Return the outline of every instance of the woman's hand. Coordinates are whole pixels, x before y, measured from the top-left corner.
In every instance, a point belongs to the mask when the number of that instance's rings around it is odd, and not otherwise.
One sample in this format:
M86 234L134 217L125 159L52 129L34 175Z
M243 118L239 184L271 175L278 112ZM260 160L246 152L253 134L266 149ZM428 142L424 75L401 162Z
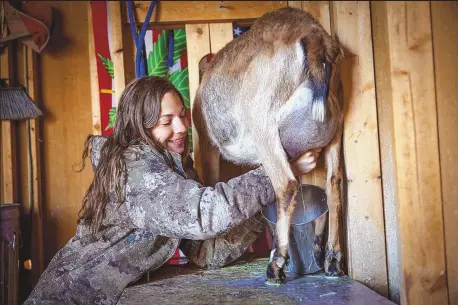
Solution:
M291 168L295 176L296 177L300 176L304 174L308 173L313 170L316 166L316 165L319 155L320 150L321 152L321 148L316 148L307 151L302 155L298 158L291 162Z

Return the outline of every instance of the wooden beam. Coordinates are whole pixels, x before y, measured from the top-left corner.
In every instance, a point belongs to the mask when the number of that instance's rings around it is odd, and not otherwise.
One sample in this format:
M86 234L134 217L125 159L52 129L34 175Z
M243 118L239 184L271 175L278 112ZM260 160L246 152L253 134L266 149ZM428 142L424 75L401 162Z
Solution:
M95 45L93 27L93 19L91 3L90 1L87 2L88 20L88 35L89 57L90 81L91 90L92 120L92 133L95 135L102 135L100 104L100 92L98 76L97 67L97 57L95 49Z
M394 139L393 148L395 159L395 186L397 197L399 225L399 249L401 277L400 299L402 304L447 304L447 282L445 266L445 254L438 143L437 117L432 46L430 2L409 2L386 2L386 15L388 52L385 56L389 57L391 97L393 104Z
M32 239L32 269L34 280L33 282L36 282L43 271L43 237L42 214L42 200L41 177L41 150L40 145L42 142L39 138L39 119L30 119L30 130L32 165L32 175L33 203L32 226L32 230L33 234ZM37 102L38 95L37 92L37 74L38 54L29 48L25 48L24 52L27 52L27 59L28 77L27 81L28 85L28 94L33 101Z
M108 7L109 23L112 41L111 42L111 58L113 63L114 71L115 89L116 101L119 102L119 99L125 87L124 55L123 48L122 26L121 11L121 5L120 1L108 1Z
M208 24L187 24L185 27L186 35L188 63L189 81L190 99L191 110L192 112L195 96L200 82L199 71L199 63L202 58L211 52L209 36L209 28ZM194 166L200 177L203 177L203 173L200 147L199 142L199 138L193 122L192 125L193 152L194 158Z
M13 121L1 120L1 127L2 155L1 159L2 163L2 189L3 197L1 202L6 204L13 203L17 200L17 178L16 171L15 134L15 125ZM13 78L13 67L12 62L13 56L11 44L3 50L0 59L0 76L3 78L8 79L7 84L12 85L11 79Z
M287 1L162 1L158 1L152 15L151 22L156 24L179 23L183 24L209 22L218 22L254 19L259 17L268 12L271 12L287 6ZM134 1L135 10L134 15L138 24L144 22L150 1ZM127 13L127 5L123 2L123 21L129 24ZM220 7L220 2L222 2L222 7Z
M458 173L456 163L458 159L458 145L457 141L458 135L458 86L458 62L456 58L456 45L458 45L458 2L432 1L431 6L434 55L435 81L437 101L440 159L445 236L446 258L449 300L449 304L458 304L458 265L455 260L458 255L458 240L457 236L458 228Z
M345 104L343 143L347 184L347 209L346 214L348 262L348 272L351 277L366 285L380 294L386 296L388 291L382 191L379 149L377 114L373 60L369 2L333 2L332 12L333 28L338 39L345 50L345 57L342 62L341 73Z

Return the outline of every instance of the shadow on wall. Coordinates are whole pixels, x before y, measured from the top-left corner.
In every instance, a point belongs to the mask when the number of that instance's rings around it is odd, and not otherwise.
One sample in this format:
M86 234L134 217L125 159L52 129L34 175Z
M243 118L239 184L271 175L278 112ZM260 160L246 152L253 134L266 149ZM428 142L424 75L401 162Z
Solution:
M63 16L61 12L55 8L51 8L52 10L52 18L53 22L50 30L51 36L45 50L46 53L53 57L63 52L68 49L71 44L71 40L64 35L63 20Z

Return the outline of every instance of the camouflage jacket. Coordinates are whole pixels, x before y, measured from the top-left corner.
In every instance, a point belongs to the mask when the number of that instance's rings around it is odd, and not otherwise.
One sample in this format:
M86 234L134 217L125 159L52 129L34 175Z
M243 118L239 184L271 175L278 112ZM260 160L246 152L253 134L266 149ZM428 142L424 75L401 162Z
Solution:
M269 178L265 174L264 170L260 167L225 183L218 183L213 187L205 187L195 180L187 178L190 172L196 178L195 171L183 168L180 154L171 153L177 165L175 169L169 168L162 155L149 145L135 145L131 151L138 153L138 158L134 158L130 153L125 154L127 171L126 194L126 201L118 207L113 201L107 204L102 230L96 234L90 234L89 229L83 224L78 224L76 233L63 248L58 251L49 264L25 304L116 304L126 286L138 280L145 272L160 268L173 254L178 246L192 262L203 268L216 268L227 264L240 257L263 229L266 223L260 213L262 207L275 201L274 191ZM98 162L101 148L106 138L95 137L92 142L91 157L93 169Z

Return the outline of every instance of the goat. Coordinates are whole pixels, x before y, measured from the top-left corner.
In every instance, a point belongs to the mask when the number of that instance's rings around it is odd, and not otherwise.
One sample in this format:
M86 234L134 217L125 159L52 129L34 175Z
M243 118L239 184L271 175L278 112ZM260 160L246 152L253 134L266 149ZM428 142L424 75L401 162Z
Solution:
M240 165L258 166L262 164L273 185L276 196L277 214L276 232L277 236L276 255L267 267L267 281L276 284L283 283L286 279L284 268L288 261L288 246L290 226L290 217L295 205L294 199L299 189L299 183L292 172L288 160L293 160L309 149L323 147L327 169L327 193L330 220L324 267L327 276L341 275L341 249L339 236L342 195L342 167L340 158L343 116L343 108L337 64L343 56L343 51L336 39L330 36L308 12L292 8L284 8L277 11L268 13L257 19L247 32L225 45L214 57L203 75L194 100L192 114L202 153L209 153L209 160L204 155L201 160L209 183L216 182L218 159L210 156L221 156L230 162ZM324 226L320 225L321 229L315 231L315 242L322 241ZM315 257L322 255L321 247L315 247Z

